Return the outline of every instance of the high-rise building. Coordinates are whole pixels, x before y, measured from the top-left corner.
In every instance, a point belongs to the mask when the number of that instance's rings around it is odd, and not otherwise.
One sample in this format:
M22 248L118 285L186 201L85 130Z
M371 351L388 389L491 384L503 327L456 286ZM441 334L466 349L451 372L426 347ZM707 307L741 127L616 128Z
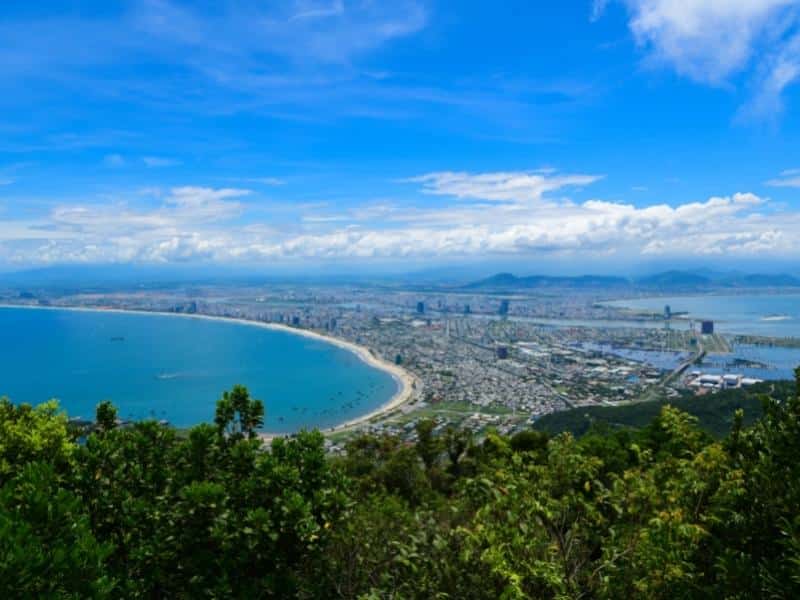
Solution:
M667 320L671 319L672 314L670 305L666 305L664 309L664 318Z
M710 320L706 320L701 322L701 333L704 335L710 335L714 333L714 322Z
M505 299L501 300L500 306L498 310L498 314L504 316L508 314L509 310L509 301Z
M505 346L498 346L496 349L496 354L498 359L504 360L508 358L509 353L508 352L508 348Z
M416 306L416 310L417 314L424 314L425 312L425 303L421 301L418 301Z

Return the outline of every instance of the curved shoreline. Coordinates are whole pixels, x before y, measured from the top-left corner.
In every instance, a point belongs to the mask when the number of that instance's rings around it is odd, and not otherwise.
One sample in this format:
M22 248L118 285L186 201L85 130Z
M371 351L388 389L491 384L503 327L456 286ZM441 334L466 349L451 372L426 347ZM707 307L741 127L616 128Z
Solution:
M354 354L366 364L389 374L398 385L398 391L385 403L368 413L328 428L318 428L320 432L326 435L349 430L399 408L409 402L413 396L416 385L416 378L403 368L384 359L375 356L370 349L352 342L313 331L291 327L283 324L258 321L241 318L201 314L194 314L128 309L74 306L41 306L18 304L0 304L0 308L43 310L63 310L87 312L112 313L176 317L225 322L294 334L331 344ZM266 441L279 437L287 437L294 434L289 432L266 432L260 432L260 437Z

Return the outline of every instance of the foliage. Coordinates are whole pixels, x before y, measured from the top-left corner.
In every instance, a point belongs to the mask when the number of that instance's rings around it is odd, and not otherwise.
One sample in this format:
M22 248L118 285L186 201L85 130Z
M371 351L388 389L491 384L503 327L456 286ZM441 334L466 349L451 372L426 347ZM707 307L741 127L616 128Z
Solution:
M0 586L4 597L235 598L786 598L800 597L800 391L788 386L763 387L758 421L739 411L731 415L732 429L722 440L711 437L691 414L666 404L636 429L596 420L581 437L525 430L509 438L491 431L478 440L465 431L422 420L417 425L417 442L411 445L391 436L361 435L350 440L341 456L327 457L321 433L305 432L264 445L258 434L264 407L239 385L220 399L214 423L193 428L185 435L152 421L118 426L113 405L98 405L97 425L81 444L69 437L66 419L52 402L37 408L0 403Z
M0 485L16 474L23 465L33 461L47 462L60 471L67 466L75 447L68 432L66 416L59 413L57 402L51 401L32 408L28 403L16 406L5 398L0 398Z
M663 407L669 405L677 408L698 418L699 427L717 438L725 437L730 431L733 424L735 412L739 410L744 411L745 425L752 425L761 415L762 406L760 398L765 394L780 400L788 398L793 394L793 386L788 382L766 382L746 388L724 390L700 398L691 393L687 393L680 397L668 401L644 402L614 406L603 406L581 407L546 415L536 422L535 429L553 435L569 430L574 436L581 436L588 432L593 426L606 425L616 428L632 427L641 428L646 426L657 417Z
M33 462L24 465L18 474L0 489L0 594L5 598L66 597L110 597L114 582L105 562L111 547L97 541L91 530L89 521L79 498L59 485L53 468L45 463Z

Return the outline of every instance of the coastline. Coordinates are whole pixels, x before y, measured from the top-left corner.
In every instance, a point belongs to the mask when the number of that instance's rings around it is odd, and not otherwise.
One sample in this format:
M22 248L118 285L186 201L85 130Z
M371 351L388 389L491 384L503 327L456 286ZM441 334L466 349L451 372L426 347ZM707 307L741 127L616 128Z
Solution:
M398 385L398 389L388 401L370 412L337 425L319 430L324 435L348 431L376 418L398 409L408 403L414 395L417 379L402 367L374 355L370 349L352 342L310 330L291 327L284 324L256 321L242 318L200 314L175 313L171 312L95 307L71 306L41 306L18 304L0 304L0 308L42 310L59 310L178 317L225 322L294 334L331 344L354 354L361 360L370 366L388 373ZM269 432L263 431L258 435L266 442L278 437L289 437L293 433Z

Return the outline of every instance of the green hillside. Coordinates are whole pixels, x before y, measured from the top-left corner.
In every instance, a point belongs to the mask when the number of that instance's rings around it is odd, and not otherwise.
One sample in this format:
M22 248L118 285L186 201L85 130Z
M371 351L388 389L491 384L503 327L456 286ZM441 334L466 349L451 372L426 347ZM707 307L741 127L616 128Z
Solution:
M479 441L460 429L437 430L433 420L417 423L418 443L409 446L397 438L366 435L350 440L343 455L327 457L320 432L304 432L289 440L276 439L266 449L257 435L265 409L239 385L220 399L213 424L199 425L184 435L153 421L118 427L114 406L100 404L92 431L73 431L55 403L33 407L0 401L0 593L3 598L69 598L528 599L615 599L800 598L800 371L796 390L780 385L771 392L782 397L764 400L762 416L748 427L739 412L728 435L718 441L698 427L696 417L670 406L635 407L609 414L607 424L644 425L640 428L598 427L579 438L531 430L507 438L491 432ZM712 412L724 416L739 401L750 403L753 395L718 395ZM713 417L716 428L728 417Z
M730 433L736 411L740 409L744 412L744 425L750 425L762 415L762 404L761 397L766 394L778 399L788 398L793 392L793 382L769 382L746 388L720 391L714 394L698 397L691 394L664 402L644 402L612 407L598 406L578 408L546 415L537 421L534 428L554 435L563 432L570 432L578 437L584 434L593 426L626 427L640 428L645 426L658 416L664 406L670 405L697 418L699 427L719 439Z

